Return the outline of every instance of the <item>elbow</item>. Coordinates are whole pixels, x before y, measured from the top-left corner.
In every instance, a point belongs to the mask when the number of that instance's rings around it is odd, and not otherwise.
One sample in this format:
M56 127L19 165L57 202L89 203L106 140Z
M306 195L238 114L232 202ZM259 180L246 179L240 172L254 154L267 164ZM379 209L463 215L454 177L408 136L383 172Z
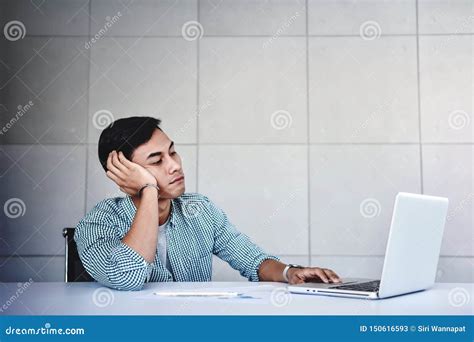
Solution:
M107 284L104 284L114 289L124 291L138 291L142 290L146 281L146 275L140 270L137 271L130 271L118 273L119 274L115 273L107 276Z
M126 291L137 291L142 290L146 281L146 272L141 269L129 270L123 271L116 268L107 267L97 270L87 269L87 270L97 282L104 286L115 290Z

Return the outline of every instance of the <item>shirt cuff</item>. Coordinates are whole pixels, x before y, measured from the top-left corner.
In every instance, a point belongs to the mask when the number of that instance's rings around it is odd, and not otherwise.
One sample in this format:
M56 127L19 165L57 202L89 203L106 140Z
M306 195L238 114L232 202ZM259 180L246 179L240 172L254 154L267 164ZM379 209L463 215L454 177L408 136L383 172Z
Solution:
M257 257L254 262L250 276L249 280L252 281L260 281L258 274L258 271L262 262L266 260L271 259L271 260L280 261L280 258L279 258L275 256L264 254L262 254Z

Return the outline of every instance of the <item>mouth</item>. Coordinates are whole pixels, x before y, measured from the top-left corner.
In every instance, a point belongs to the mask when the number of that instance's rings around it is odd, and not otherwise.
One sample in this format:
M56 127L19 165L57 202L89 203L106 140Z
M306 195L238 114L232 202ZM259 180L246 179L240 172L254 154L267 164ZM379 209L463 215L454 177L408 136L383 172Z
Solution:
M180 176L174 179L174 180L170 182L170 184L179 183L183 181L184 181L184 176Z

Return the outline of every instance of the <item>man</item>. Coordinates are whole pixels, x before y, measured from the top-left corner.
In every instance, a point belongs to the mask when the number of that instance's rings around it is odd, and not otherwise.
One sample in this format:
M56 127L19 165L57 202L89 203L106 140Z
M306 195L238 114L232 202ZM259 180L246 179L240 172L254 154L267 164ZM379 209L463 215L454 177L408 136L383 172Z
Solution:
M107 175L128 196L106 199L100 202L80 221L75 230L75 239L80 257L88 273L96 280L106 286L121 290L140 290L146 282L177 281L210 281L212 273L212 254L216 255L251 281L265 281L288 282L293 284L311 281L340 282L339 278L332 270L315 267L305 267L281 263L278 257L266 254L261 248L252 243L248 236L237 231L229 221L225 213L205 196L195 193L185 193L185 180L180 158L172 141L160 128L160 120L150 117L131 117L117 120L106 128L100 136L98 149L100 161Z

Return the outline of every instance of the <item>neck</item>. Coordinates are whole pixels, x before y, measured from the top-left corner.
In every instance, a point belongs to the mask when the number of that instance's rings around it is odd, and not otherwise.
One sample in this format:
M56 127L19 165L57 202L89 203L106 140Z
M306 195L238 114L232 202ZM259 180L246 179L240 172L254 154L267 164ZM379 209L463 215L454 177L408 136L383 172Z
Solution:
M170 214L171 208L171 199L160 199L158 200L159 220L159 225L161 225L165 223L168 218ZM142 199L136 196L132 196L132 200L136 208L140 207L141 200Z

